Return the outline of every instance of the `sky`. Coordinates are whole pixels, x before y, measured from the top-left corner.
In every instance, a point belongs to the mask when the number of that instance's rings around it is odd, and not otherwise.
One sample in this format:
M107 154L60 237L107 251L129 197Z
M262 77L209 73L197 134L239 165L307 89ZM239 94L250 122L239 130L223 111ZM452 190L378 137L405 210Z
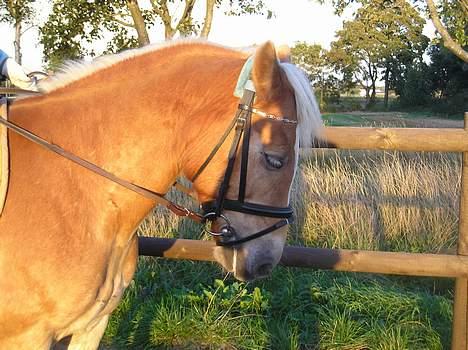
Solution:
M328 5L319 5L315 0L265 0L266 6L273 11L275 17L268 19L264 16L226 16L220 11L215 12L209 40L223 45L235 47L243 47L271 40L277 44L287 44L293 47L295 42L304 41L310 44L317 43L328 49L334 39L336 31L342 28L343 20L351 18L352 10L347 11L342 17L334 15L332 7ZM42 48L39 44L37 28L32 28L25 33L22 41L23 53L23 66L29 70L39 70L43 68L42 55ZM13 46L14 32L13 27L0 22L0 48L14 57L14 50ZM36 21L42 23L46 20L49 10L46 4L47 0L37 0L38 10L36 16ZM149 32L151 42L159 42L164 39L162 26L154 26ZM433 38L434 31L432 25L428 24L425 29L425 34ZM200 13L204 12L204 8L197 8ZM140 5L144 6L145 0L140 0Z

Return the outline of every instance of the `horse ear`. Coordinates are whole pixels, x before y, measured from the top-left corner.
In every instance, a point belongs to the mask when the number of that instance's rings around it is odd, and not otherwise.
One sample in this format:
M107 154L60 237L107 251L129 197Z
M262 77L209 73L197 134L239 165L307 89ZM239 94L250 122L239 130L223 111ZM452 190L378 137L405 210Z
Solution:
M257 49L255 53L252 72L252 78L258 98L264 100L271 100L278 96L281 88L280 66L277 58L275 48L272 42L268 41Z
M291 51L289 46L287 45L281 45L277 47L277 56L280 62L289 63L291 63Z

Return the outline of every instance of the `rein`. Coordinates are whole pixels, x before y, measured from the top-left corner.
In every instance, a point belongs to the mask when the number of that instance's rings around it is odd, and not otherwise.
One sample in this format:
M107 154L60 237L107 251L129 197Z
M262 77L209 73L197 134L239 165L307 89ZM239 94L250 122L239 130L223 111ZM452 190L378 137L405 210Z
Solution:
M142 187L120 178L115 175L92 163L67 151L60 147L47 141L25 129L15 124L0 117L0 124L2 124L11 130L29 140L83 167L128 189L160 204L166 207L178 216L187 217L197 222L203 222L204 220L203 216L187 208L178 205L166 199L163 195Z
M57 145L51 143L12 122L0 117L0 123L12 131L33 142L99 175L159 204L164 206L178 216L185 217L199 223L213 222L220 219L226 223L222 227L220 232L209 230L210 234L215 237L217 245L231 247L263 236L291 223L293 219L293 211L291 207L277 207L245 202L245 194L246 186L251 122L251 118L253 113L265 118L297 125L297 121L287 119L260 111L252 107L255 96L255 92L245 88L235 117L207 158L202 164L192 179L192 183L202 173L221 147L234 128L235 133L228 157L228 163L223 180L219 188L217 198L213 201L201 203L202 212L201 214L179 205L165 198L163 194L158 193L125 180L86 160L67 151ZM235 211L247 214L282 219L271 226L242 238L236 238L237 234L227 217L222 214L223 210ZM241 165L238 200L227 199L226 197L236 158L237 151L242 140ZM190 195L190 190L175 182L174 187Z

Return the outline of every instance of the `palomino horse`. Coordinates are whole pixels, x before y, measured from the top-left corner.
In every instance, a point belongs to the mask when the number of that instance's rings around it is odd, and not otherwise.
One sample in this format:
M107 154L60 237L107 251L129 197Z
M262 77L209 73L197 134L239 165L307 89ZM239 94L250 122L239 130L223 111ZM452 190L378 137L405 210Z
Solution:
M11 106L9 116L13 123L122 179L157 193L165 194L177 177L196 178L193 187L200 203L215 201L204 218L214 221L214 234L228 233L239 242L232 245L219 245L215 252L219 264L243 281L267 275L279 261L285 241L286 227L276 224L287 216L290 188L297 165L299 144L307 146L320 128L320 117L309 83L302 73L290 63L279 62L271 42L256 49L250 76L256 91L256 100L240 105L233 92L248 54L202 42L175 43L141 49L101 59L90 65L73 64L42 87L44 94L17 101ZM44 148L10 130L11 179L5 207L0 222L0 349L48 349L67 337L69 349L97 349L109 317L135 272L138 252L135 231L141 221L154 208L155 202ZM252 123L245 131L241 147L234 146L238 132L226 132L236 111ZM221 191L225 200L243 204L243 210L224 206L217 197ZM248 163L238 157L231 163L227 154L245 153ZM245 237L267 229L268 232L243 243ZM218 152L210 152L218 144ZM218 143L224 133L224 142ZM251 212L244 208L252 205Z

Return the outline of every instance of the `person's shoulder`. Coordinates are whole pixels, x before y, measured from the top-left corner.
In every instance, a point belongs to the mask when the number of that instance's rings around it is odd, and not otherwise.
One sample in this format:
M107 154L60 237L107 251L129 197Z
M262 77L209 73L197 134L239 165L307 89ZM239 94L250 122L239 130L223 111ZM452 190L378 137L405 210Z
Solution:
M0 64L8 58L10 57L4 52L4 51L0 49Z

